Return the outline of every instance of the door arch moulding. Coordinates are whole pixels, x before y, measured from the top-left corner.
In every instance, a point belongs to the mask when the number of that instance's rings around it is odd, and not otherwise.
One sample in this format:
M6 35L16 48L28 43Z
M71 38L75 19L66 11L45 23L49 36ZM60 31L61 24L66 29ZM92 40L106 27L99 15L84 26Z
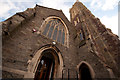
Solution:
M94 79L95 77L95 73L92 67L89 63L85 61L81 61L77 66L77 71L81 70L80 69L80 67L84 64L87 66L90 72L91 78ZM81 74L79 72L77 73ZM78 74L79 78L81 77L79 76Z
M49 44L47 45L46 45L42 47L37 51L32 59L33 60L29 60L29 63L27 68L28 70L26 74L25 73L24 78L34 78L37 68L42 57L43 52L46 50L54 50L56 52L56 56L58 56L58 61L59 59L58 63L59 61L59 65L57 69L59 72L60 73L55 72L55 78L57 75L57 78L61 78L62 74L63 66L63 59L62 55L60 51L55 45Z

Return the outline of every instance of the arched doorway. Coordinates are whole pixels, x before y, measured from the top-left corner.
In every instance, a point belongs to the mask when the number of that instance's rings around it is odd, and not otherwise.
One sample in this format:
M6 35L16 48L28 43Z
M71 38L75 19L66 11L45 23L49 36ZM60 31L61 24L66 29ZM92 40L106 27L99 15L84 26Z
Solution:
M50 49L46 49L48 50L43 51L41 56L40 61L36 70L34 80L50 80L48 79L53 80L55 73L56 72L59 65L60 65L59 58L57 55L57 54L54 50Z
M78 65L79 73L79 80L93 80L93 79L95 76L94 72L92 68L87 62L83 61Z
M61 78L62 74L63 64L63 58L61 54L59 49L54 45L50 44L46 45L44 45L44 46L39 49L41 50L38 50L32 59L33 60L30 60L27 68L28 70L26 74L25 73L24 78L34 78L36 80L48 80L50 77L50 80L52 80L54 78Z
M87 65L86 64L82 64L79 69L79 72L80 80L92 80L91 74L89 69Z

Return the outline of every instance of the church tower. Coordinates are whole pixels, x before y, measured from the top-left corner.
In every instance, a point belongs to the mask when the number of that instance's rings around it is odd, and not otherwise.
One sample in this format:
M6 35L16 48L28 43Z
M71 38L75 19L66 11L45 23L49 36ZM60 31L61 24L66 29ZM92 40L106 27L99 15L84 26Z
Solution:
M119 44L120 42L117 35L113 34L110 29L106 28L100 21L100 20L93 15L79 0L77 0L70 10L70 20L73 25L74 25L77 31L77 36L80 36L75 40L78 40L78 42L77 42L79 46L80 49L81 47L82 49L83 45L88 45L89 47L88 51L89 51L98 57L95 59L99 59L100 61L103 65L109 72L111 77L115 77L115 76L117 77L119 72L120 72L118 68L120 67L120 65L118 65L118 60L119 62L118 57L120 52L119 49L120 48ZM93 62L92 64L94 64Z

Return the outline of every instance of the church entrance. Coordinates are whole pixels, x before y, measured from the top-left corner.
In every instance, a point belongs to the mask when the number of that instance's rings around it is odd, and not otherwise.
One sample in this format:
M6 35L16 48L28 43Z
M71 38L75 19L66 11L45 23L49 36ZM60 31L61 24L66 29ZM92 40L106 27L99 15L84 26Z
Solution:
M79 68L79 80L92 80L91 74L89 69L87 65L83 63L83 65L82 63L80 67Z
M39 64L36 71L34 80L53 80L54 76L55 68L57 64L56 63L55 57L54 54L53 56L54 52L47 50L48 51L44 51L39 63Z

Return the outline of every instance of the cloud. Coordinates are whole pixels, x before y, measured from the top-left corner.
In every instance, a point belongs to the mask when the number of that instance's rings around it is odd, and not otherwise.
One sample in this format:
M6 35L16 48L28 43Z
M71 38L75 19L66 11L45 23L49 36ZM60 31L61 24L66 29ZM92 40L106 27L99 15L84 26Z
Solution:
M114 9L114 7L118 5L118 0L106 0L104 5L102 6L102 10L110 10Z
M99 9L106 11L107 10L113 10L118 4L118 0L90 0L92 1L87 0L86 2L90 2L90 7L96 10L100 10Z
M111 29L114 34L118 34L118 15L117 14L115 15L110 17L106 16L101 17L100 19L102 23L106 25L106 27Z
M10 10L15 9L16 9L15 5L13 3L9 2L0 2L0 19L3 18L1 19L6 19L10 17L11 14L9 12Z
M51 0L53 1L47 0L31 0L23 1L25 0L20 0L16 2L16 0L4 0L6 1L2 0L1 0L0 5L1 10L0 11L1 12L0 15L0 21L4 19L7 19L8 18L17 12L21 12L28 8L34 7L36 3L40 5L56 9L60 9L58 10L62 9L63 13L64 12L68 19L70 19L69 9L73 6L72 5L68 5L69 3L73 3L77 0Z
M52 1L48 0L17 0L19 1L13 0L1 0L0 5L0 21L4 19L7 19L8 18L17 12L19 12L23 11L28 8L34 7L36 3L40 5L45 6L51 8L58 9L58 10L62 9L62 10L69 20L70 18L69 10L75 2L77 0L50 0ZM100 11L98 10L105 11L114 10L115 8L118 4L118 2L117 4L118 0L78 0L85 4L88 4L91 9L93 9L95 11ZM105 26L111 28L114 33L116 34L118 33L117 30L118 24L117 26L118 22L117 15L116 15L109 17L105 15L104 16L100 18L103 24L105 24ZM99 17L98 15L97 17Z
M2 21L8 18L13 15L17 12L21 12L28 8L34 7L32 5L35 3L31 2L22 2L23 1L21 0L21 2L15 2L10 0L5 0L7 1L1 1L0 4L0 21Z
M48 0L41 0L39 4L43 6L45 6L51 8L52 8L60 10L61 9L67 17L69 20L70 18L69 10L72 6L72 4L70 6L69 3L74 3L76 0L54 0L50 1Z

